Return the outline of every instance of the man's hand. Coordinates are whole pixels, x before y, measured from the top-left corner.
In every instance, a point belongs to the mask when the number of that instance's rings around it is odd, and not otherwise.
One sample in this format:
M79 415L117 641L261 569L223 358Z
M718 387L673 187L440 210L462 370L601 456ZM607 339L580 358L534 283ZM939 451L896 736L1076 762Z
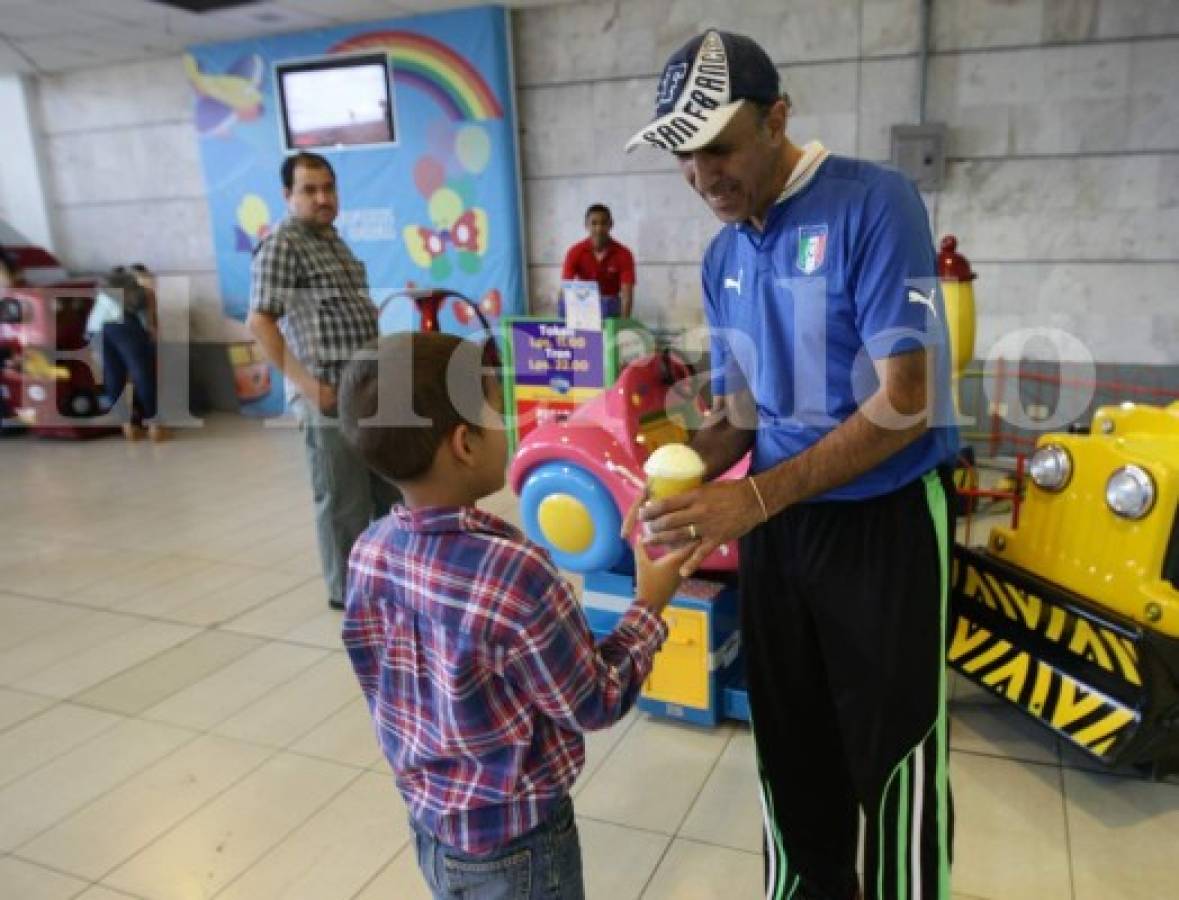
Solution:
M322 415L335 415L337 406L337 395L335 387L328 383L311 378L305 385L299 385L305 397Z
M642 505L639 516L646 524L647 537L644 542L650 544L665 544L674 547L690 546L692 550L680 568L679 575L689 577L708 556L724 543L738 538L763 521L761 508L750 486L743 481L715 481L693 490L659 501L649 501Z
M636 600L657 614L663 610L673 597L682 580L681 568L694 549L697 542L691 542L686 546L670 552L653 561L642 542L635 540L634 549L636 568ZM634 529L643 501L641 496L630 509L623 525L622 535L629 535Z

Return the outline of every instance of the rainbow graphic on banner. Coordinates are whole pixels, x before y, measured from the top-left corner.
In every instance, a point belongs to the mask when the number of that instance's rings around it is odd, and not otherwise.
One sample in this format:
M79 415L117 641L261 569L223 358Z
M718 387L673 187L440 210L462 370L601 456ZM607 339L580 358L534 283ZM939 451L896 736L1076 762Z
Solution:
M498 119L503 117L503 108L481 74L465 59L445 44L433 38L412 32L396 30L385 30L361 34L338 43L331 48L331 52L358 52L364 50L382 50L388 53L393 65L394 83L410 85L427 93L456 121Z

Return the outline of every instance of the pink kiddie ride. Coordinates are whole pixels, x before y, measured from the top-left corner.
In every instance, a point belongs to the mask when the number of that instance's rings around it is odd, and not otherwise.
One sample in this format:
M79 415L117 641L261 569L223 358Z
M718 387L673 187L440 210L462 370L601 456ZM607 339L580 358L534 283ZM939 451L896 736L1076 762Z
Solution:
M704 411L694 389L691 368L669 350L634 361L625 368L614 385L575 410L566 420L540 425L523 440L509 470L509 484L519 497L524 529L529 538L545 547L558 565L572 572L587 573L612 570L626 559L625 542L620 533L625 514L645 489L644 461L659 445L687 440L688 429L697 423ZM718 573L736 570L736 543L727 543L708 556L700 568ZM748 465L748 455L720 478L744 478Z

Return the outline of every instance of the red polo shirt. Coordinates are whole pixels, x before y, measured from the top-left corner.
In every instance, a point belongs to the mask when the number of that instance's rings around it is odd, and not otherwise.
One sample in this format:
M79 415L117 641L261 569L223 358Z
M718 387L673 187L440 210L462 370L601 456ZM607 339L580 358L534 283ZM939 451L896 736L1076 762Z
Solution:
M632 252L623 245L612 239L607 242L604 256L599 260L595 255L591 239L587 238L570 247L566 255L562 272L562 280L572 279L598 282L601 297L619 297L622 284L635 285L635 266Z

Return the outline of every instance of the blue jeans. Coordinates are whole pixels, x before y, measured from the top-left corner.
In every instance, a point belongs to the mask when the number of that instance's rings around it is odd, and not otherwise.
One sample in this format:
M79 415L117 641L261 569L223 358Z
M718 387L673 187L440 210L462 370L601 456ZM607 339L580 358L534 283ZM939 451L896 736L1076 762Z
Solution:
M567 797L558 803L544 823L487 856L473 856L438 842L436 838L411 821L415 836L419 867L435 900L584 900L581 854L572 801Z
M336 420L312 410L304 400L294 404L303 435L312 488L318 544L329 600L345 601L348 558L355 540L374 519L384 516L401 497L397 488L372 471L344 440Z
M155 347L147 331L135 316L127 315L127 322L108 322L102 327L103 387L109 406L113 406L120 397L129 376L134 389L134 419L151 420L156 413Z

